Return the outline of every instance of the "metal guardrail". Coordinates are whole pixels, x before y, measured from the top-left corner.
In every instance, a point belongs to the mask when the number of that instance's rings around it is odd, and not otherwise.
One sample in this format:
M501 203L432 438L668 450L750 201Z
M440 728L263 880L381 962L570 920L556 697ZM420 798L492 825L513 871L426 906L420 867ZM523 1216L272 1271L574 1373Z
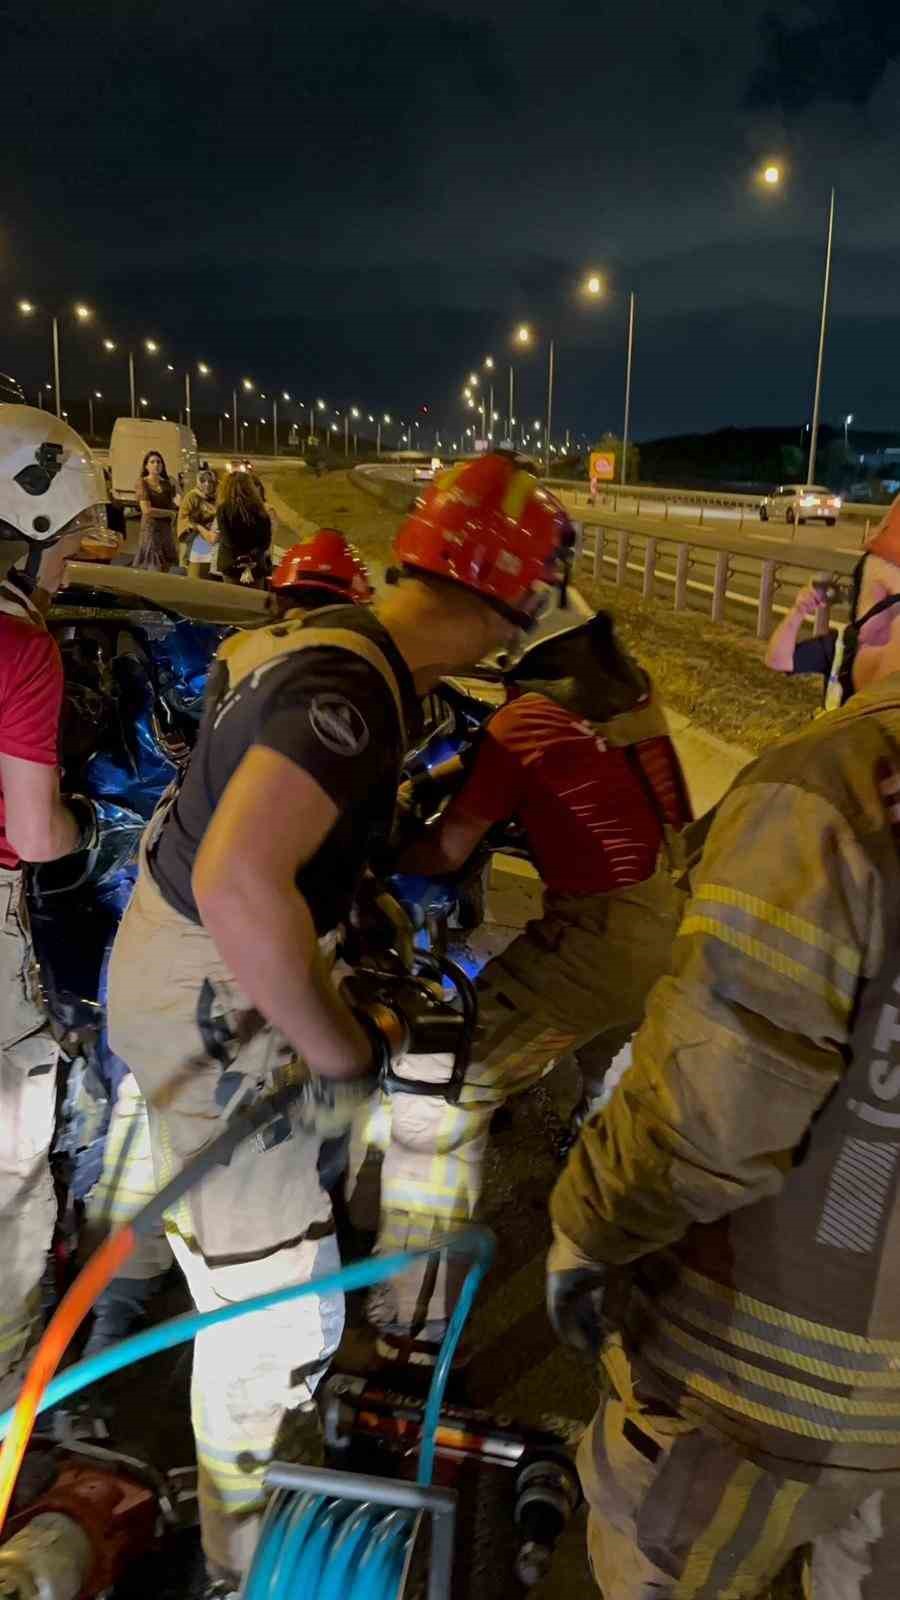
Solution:
M732 494L718 491L686 490L649 485L612 486L599 492L595 503L598 508L610 509L617 514L620 500L668 506L696 506L701 509L718 507L741 511L758 519L759 507L765 496ZM876 526L887 510L887 506L849 502L842 504L841 516ZM591 505L588 484L578 480L545 478L546 485L558 492L567 494L577 505Z
M642 598L654 598L659 584L672 586L675 610L687 610L689 592L708 596L710 620L723 622L727 603L754 610L756 637L765 639L771 631L775 613L784 613L787 608L776 603L780 588L797 588L816 572L850 578L858 557L844 552L778 542L773 540L740 538L738 529L734 533L677 527L666 520L644 516L604 515L583 525L575 561L590 564L593 579L623 586L630 574L640 576ZM830 620L825 608L816 614L816 633L825 632ZM749 592L732 587L738 579Z

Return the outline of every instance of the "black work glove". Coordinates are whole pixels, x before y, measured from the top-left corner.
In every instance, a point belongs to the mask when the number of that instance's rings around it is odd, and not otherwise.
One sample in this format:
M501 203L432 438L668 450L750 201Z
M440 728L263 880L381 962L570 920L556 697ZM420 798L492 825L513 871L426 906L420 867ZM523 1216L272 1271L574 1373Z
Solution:
M75 818L80 828L80 838L74 847L75 851L93 849L99 843L101 823L96 804L91 798L80 794L72 794L64 796L64 803Z
M601 1264L571 1265L572 1257L559 1243L554 1243L548 1255L546 1283L546 1306L549 1319L560 1341L583 1354L596 1358L606 1330L603 1314L603 1305L607 1274L607 1268Z

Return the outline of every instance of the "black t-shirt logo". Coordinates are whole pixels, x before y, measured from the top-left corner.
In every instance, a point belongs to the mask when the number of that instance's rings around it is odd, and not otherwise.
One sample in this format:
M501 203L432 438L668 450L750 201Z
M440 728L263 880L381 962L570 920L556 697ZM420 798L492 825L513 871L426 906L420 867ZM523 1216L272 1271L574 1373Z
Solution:
M322 694L313 698L309 712L310 725L319 741L335 754L349 757L359 755L366 747L369 741L369 730L363 717L357 708L343 697L335 694Z

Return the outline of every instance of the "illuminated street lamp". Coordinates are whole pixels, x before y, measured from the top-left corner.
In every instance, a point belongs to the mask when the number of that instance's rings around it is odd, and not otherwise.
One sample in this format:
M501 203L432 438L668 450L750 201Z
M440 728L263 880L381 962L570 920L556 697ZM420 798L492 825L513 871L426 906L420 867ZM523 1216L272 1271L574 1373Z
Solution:
M96 390L88 395L89 423L89 437L94 437L94 400L102 400L103 397L100 391Z
M806 484L810 487L814 483L820 415L825 343L829 311L835 211L835 189L832 185L828 204L821 313L813 403L812 418L810 429ZM762 169L761 180L769 187L779 187L783 171L777 163L772 162Z
M141 397L139 401L140 407L147 408L149 403L147 398Z
M51 315L51 340L56 408L56 414L62 417L59 327L59 313ZM90 320L93 314L92 310L81 301L73 306L73 313L78 321L84 323ZM38 313L39 307L26 298L18 300L18 311L24 316L29 317Z
M495 366L494 359L490 356L486 356L484 363L485 370L492 372Z
M149 354L156 355L159 351L159 346L158 342L151 338L146 338L143 342L145 351Z
M604 281L600 274L596 273L592 273L587 276L584 285L585 293L590 296L595 297L602 295L604 291Z
M846 414L844 418L844 429L845 451L849 451L849 426L854 422L854 414Z

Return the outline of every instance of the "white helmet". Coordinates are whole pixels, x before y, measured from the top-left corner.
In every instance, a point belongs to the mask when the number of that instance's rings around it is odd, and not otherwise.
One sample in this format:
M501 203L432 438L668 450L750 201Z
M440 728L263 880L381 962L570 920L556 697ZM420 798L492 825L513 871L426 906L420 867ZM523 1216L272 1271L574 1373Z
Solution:
M0 403L0 539L24 540L33 545L46 546L55 542L65 533L105 525L107 493L102 469L95 464L85 443L66 422L42 410L24 405Z

